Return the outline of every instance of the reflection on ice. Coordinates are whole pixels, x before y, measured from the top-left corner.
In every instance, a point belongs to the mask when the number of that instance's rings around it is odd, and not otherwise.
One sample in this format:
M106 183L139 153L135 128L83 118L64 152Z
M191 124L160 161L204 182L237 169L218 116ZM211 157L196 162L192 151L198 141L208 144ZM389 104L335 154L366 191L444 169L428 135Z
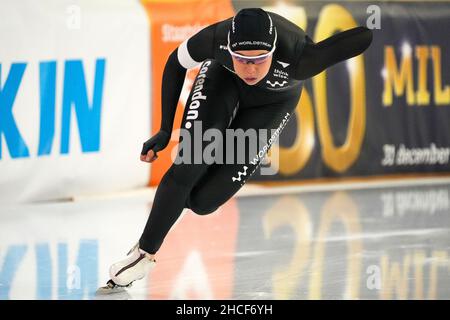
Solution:
M95 295L97 288L107 283L109 264L123 257L140 235L148 214L148 199L143 196L61 203L48 203L0 207L0 299L352 299L450 299L450 184L431 186L369 189L328 192L316 192L256 197L242 197L233 199L210 216L197 216L190 212L184 215L169 234L157 257L158 264L147 279L137 282L127 292L101 297Z

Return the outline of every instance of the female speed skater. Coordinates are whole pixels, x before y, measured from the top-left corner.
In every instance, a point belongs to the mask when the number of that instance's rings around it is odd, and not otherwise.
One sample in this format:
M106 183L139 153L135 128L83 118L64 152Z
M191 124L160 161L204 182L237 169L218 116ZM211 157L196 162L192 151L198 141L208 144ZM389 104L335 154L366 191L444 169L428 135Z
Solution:
M202 130L215 129L223 132L227 129L239 129L270 130L277 129L294 112L300 98L304 80L313 77L332 65L363 53L372 42L372 31L365 27L360 26L338 33L315 44L305 31L281 16L258 8L248 8L241 10L233 17L206 27L185 41L169 55L163 74L162 95L162 120L159 132L144 143L140 157L141 161L151 163L157 158L157 154L169 144L175 112L186 74L186 70L201 65L185 107L181 127L195 138L194 124L201 123ZM104 289L119 289L130 286L133 281L144 278L156 262L155 257L165 237L186 207L199 215L206 215L215 211L237 192L260 164L260 160L251 162L250 156L244 163L212 163L174 162L163 177L157 189L149 217L139 241L129 252L127 258L112 265L110 271L110 279Z

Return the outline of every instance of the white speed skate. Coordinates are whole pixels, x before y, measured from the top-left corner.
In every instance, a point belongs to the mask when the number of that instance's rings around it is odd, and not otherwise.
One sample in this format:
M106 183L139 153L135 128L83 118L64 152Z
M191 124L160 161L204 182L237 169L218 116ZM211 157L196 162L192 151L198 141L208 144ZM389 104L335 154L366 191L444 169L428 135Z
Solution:
M127 253L127 258L112 265L109 270L111 279L107 283L107 285L98 289L96 294L105 294L121 292L127 288L131 287L133 282L144 278L157 262L146 256L146 252L140 249L138 243Z

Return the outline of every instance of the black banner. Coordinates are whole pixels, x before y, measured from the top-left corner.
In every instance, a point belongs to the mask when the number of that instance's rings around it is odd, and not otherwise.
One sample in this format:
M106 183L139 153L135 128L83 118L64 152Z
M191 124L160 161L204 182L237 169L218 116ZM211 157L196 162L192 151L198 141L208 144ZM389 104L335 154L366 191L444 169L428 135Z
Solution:
M369 27L374 33L373 43L364 54L331 67L326 71L306 81L299 106L280 137L279 157L273 153L271 163L277 174L269 176L259 169L253 180L266 181L326 177L346 177L414 173L450 173L450 63L450 43L448 39L450 27L450 4L443 2L393 2L389 3L353 2L292 1L283 5L275 5L268 1L233 1L236 11L244 7L262 7L266 10L276 12L302 27L316 43L338 32L360 25Z

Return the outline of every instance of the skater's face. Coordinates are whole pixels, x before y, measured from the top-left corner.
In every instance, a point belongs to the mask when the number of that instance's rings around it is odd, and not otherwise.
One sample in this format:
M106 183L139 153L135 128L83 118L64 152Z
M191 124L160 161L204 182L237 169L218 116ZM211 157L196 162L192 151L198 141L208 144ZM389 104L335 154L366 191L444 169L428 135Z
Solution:
M232 55L234 70L239 77L248 85L254 85L264 78L267 74L270 68L272 61L272 54L268 55L269 51L265 50L244 50L240 51L235 51L239 56ZM250 57L247 59L241 56ZM253 59L254 56L257 59ZM261 56L261 58L257 57Z

